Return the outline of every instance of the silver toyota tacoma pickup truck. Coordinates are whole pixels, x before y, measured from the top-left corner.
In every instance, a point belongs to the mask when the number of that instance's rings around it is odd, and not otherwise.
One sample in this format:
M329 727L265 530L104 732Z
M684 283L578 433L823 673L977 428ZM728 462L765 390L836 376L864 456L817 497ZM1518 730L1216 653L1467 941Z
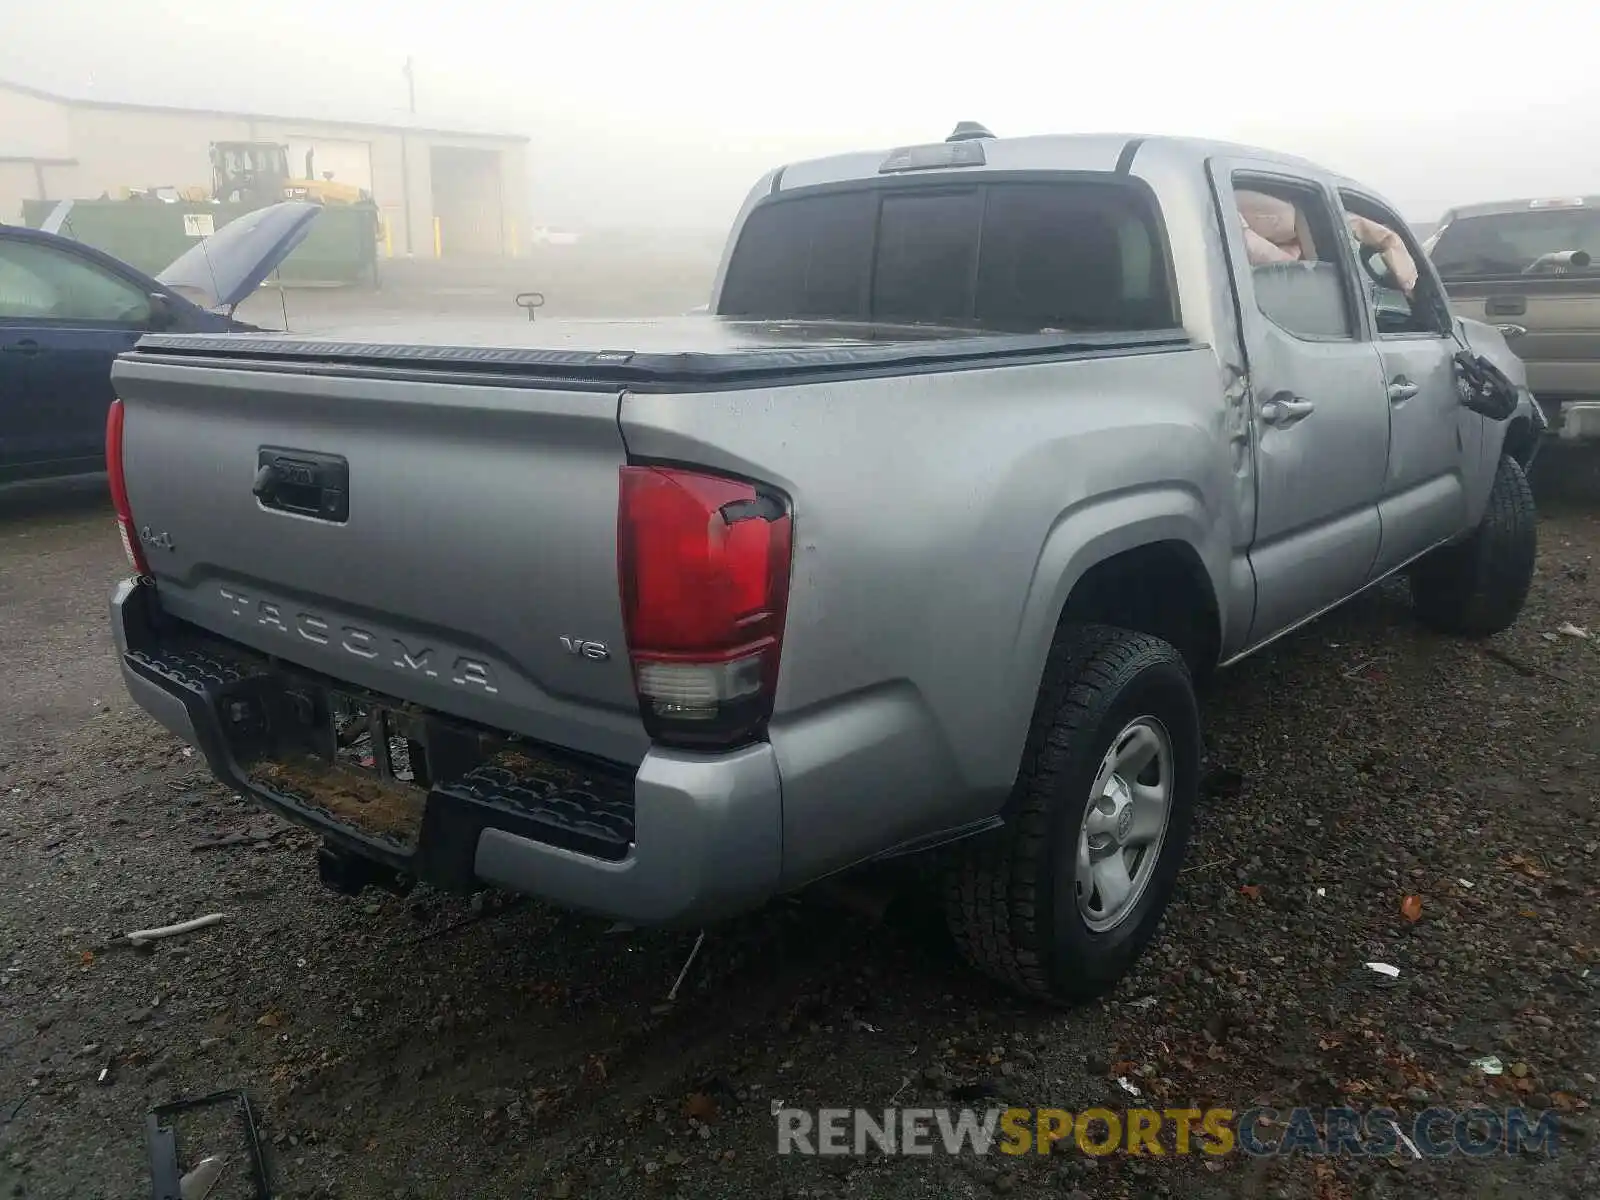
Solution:
M1002 139L965 125L944 142L793 164L762 178L737 216L707 314L648 322L388 326L366 334L149 336L116 363L107 452L118 523L135 572L111 602L116 649L131 695L235 789L324 835L320 870L332 886L500 887L635 923L703 922L873 860L936 849L954 939L977 967L1025 993L1066 1004L1110 988L1157 930L1185 853L1203 760L1195 678L1240 659L1384 578L1406 571L1420 619L1463 636L1488 636L1515 621L1534 571L1535 513L1524 471L1538 432L1519 364L1494 328L1456 318L1414 238L1378 194L1307 163L1245 148L1175 139L1079 136ZM1255 262L1240 194L1290 205L1296 260ZM1421 272L1408 292L1357 250L1354 215L1399 232Z

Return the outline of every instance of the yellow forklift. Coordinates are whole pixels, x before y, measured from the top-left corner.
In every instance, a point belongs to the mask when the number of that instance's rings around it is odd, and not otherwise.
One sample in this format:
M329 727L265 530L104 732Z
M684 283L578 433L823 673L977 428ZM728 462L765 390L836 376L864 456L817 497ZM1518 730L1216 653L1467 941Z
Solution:
M303 200L326 205L353 205L371 201L367 191L354 185L333 181L331 171L318 178L314 172L313 151L308 149L305 156L305 175L296 179L290 174L287 146L266 141L212 142L210 149L213 179L212 198L223 203L241 203L263 206L286 200Z

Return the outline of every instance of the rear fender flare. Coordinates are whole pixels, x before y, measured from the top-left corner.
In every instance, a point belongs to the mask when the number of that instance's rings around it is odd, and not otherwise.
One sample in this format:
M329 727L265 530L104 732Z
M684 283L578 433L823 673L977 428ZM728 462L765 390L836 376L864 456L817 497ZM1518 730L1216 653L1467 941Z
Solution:
M1121 553L1162 542L1179 542L1193 549L1205 569L1221 631L1227 627L1226 540L1216 544L1222 523L1207 510L1199 490L1173 483L1097 496L1062 512L1052 525L1036 561L1013 648L1012 677L1021 681L1011 698L1014 706L1008 720L1018 764L1031 722L1045 663L1068 599L1077 583L1095 566Z

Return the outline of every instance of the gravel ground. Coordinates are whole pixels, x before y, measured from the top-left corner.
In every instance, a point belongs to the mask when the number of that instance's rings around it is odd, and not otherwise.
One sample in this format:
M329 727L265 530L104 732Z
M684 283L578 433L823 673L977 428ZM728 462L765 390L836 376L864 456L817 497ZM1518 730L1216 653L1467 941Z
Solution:
M98 492L36 495L0 507L0 636L7 668L0 718L0 1197L132 1197L150 1194L141 1127L150 1105L221 1088L247 1087L259 1113L278 1196L348 1198L586 1196L1015 1196L1484 1197L1600 1195L1593 1111L1600 1065L1600 811L1596 808L1600 694L1600 492L1572 497L1542 481L1542 547L1535 590L1518 628L1479 647L1436 638L1409 622L1403 584L1373 593L1221 677L1206 704L1215 768L1180 890L1160 943L1109 1001L1060 1015L1000 995L959 966L915 885L902 887L881 923L858 909L790 901L708 932L676 1004L665 1003L693 935L631 932L496 896L335 897L316 886L311 840L218 789L184 748L129 705L111 661L104 600L122 565L112 525ZM1401 1111L1519 1102L1560 1113L1560 1154L1466 1160L1247 1158L779 1159L770 1105L931 1105L974 1094L1071 1109L1129 1103L1117 1075L1167 1106L1387 1104ZM116 934L216 911L230 922L141 954L109 946ZM221 1151L224 1126L180 1128L186 1145ZM249 1195L234 1165L212 1198ZM1491 1053L1507 1068L1487 1077L1469 1064ZM1392 985L1361 965L1371 960L1400 968Z

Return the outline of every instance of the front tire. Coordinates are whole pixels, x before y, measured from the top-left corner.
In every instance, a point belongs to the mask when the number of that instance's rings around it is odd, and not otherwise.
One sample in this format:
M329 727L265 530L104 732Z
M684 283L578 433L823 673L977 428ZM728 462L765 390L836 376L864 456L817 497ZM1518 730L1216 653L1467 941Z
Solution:
M1065 1005L1099 996L1115 985L1153 939L1171 896L1186 849L1199 785L1202 739L1193 685L1182 656L1171 644L1150 635L1101 626L1063 628L1051 652L1005 827L962 846L944 881L946 916L962 955L982 972L1029 997Z
M1501 455L1486 510L1478 527L1466 541L1434 550L1413 566L1409 574L1414 609L1421 621L1440 632L1475 638L1487 637L1508 628L1518 618L1531 585L1537 550L1537 510L1523 467L1509 455Z

